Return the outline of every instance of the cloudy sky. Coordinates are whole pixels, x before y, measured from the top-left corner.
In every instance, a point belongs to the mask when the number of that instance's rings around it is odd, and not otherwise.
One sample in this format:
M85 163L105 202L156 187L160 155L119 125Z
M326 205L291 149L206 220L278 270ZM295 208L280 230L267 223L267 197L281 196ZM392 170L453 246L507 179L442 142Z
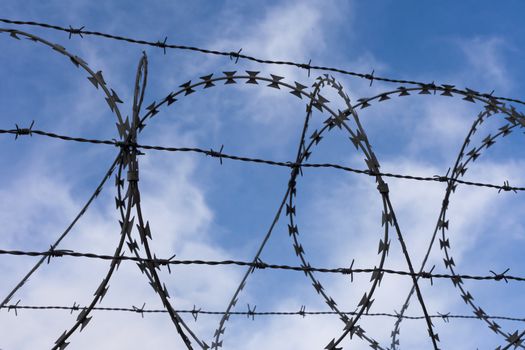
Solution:
M518 99L525 97L525 28L521 22L525 6L517 0L498 4L476 1L425 3L417 2L297 1L149 2L147 6L121 1L98 3L91 1L63 2L1 1L1 18L51 23L135 38L226 51L237 51L254 57L334 67L377 76L451 85ZM160 258L253 261L285 196L290 175L290 168L208 157L203 154L146 150L139 158L142 213L152 229L151 250ZM119 152L115 146L68 142L36 135L18 137L6 133L0 136L0 250L46 251L67 228L99 185ZM249 84L240 78L235 85L217 82L215 87L184 96L169 106L163 105L138 136L139 144L222 150L227 154L286 162L296 158L309 100L295 97L288 88L272 89L267 83ZM103 91L89 82L87 73L49 46L1 33L1 129L28 127L64 135L110 140L119 138L115 114L108 108ZM373 178L336 169L306 168L298 179L294 221L305 258L312 266L370 268L382 264L377 245L386 233L381 221L384 203ZM317 77L329 72L279 65L269 65L188 51L156 48L90 36L68 38L67 33L37 27L0 24L0 28L10 28L34 34L83 59L94 72L102 71L107 87L113 89L124 103L118 105L122 116L131 116L136 70L144 51L148 58L148 80L142 109L181 89L180 85L211 74L218 78L228 72L260 71L259 77L283 76L286 84L302 83L310 94ZM442 96L436 93L393 98L355 111L383 172L424 176L445 175L454 165L472 125L484 109L483 104ZM508 275L524 276L525 210L521 193L459 184L450 197L447 237L457 273L485 276L509 270ZM42 265L0 311L0 350L51 349L62 333L74 325L79 311L6 309L10 305L88 306L111 262L62 256ZM221 338L224 349L321 349L343 333L344 323L334 314L297 316L231 315ZM104 349L185 348L168 314L94 311L89 325L71 335L69 349ZM462 293L449 279L420 280L421 291L429 314L475 315L473 306L464 302L460 294L471 293L474 305L490 316L524 317L523 281L464 281ZM394 212L415 269L419 270L436 227L447 188L446 183L385 178ZM176 310L225 311L248 268L236 266L176 266L158 272ZM332 311L303 272L263 269L250 274L233 311L300 311ZM116 189L113 176L60 244L59 249L112 255L120 240L119 212L115 208ZM480 157L469 163L463 180L524 187L523 130L516 126L508 136L498 136L490 148L482 147ZM491 349L508 344L505 337L525 328L525 322L493 319L502 327L497 335L483 319L432 319L442 349ZM162 302L134 262L123 262L110 279L108 292L97 307L162 309ZM347 130L334 127L311 150L310 163L332 163L367 170L364 151L355 149ZM369 275L314 274L341 311L354 311L373 286ZM369 313L399 313L412 286L411 277L386 274L374 292ZM347 336L339 345L346 349L368 349L375 340L383 350L391 347L395 317L363 315L358 322L368 339ZM283 211L259 257L267 263L301 266L288 231L289 218ZM0 255L0 303L40 258L36 257ZM354 105L360 99L398 89L399 85L331 73ZM432 349L425 319L406 319L400 323L398 340L402 349ZM179 315L200 341L211 345L222 316L183 313ZM465 151L482 146L487 135L497 135L508 122L502 112L483 119ZM394 228L389 226L390 249L383 268L409 271ZM439 231L424 269L447 274ZM346 109L345 101L327 84L320 90L331 110ZM322 128L330 113L313 109L306 138ZM405 314L412 317L424 314L414 295ZM355 131L353 118L347 125ZM132 233L140 241L136 228Z

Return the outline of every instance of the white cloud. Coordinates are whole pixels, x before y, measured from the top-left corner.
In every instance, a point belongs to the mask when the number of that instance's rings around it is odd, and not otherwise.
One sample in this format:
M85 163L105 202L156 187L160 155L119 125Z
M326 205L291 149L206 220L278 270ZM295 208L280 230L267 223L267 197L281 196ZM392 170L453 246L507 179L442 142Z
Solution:
M313 169L300 182L298 217L301 222L301 242L314 265L333 267L348 266L354 257L359 268L377 265L377 245L382 233L380 199L372 179L334 171L328 175ZM191 155L177 155L149 152L141 161L142 204L153 233L152 246L158 257L168 257L176 252L178 258L226 259L246 254L223 247L210 230L218 229L216 209L209 206L209 188L216 184L200 171L202 164ZM300 60L328 56L327 32L344 15L336 2L295 2L266 7L256 19L237 19L218 29L210 47L229 49L242 47L244 53L262 57ZM4 243L10 247L29 242L30 230L36 227L49 234L33 243L44 248L79 207L81 196L74 185L87 186L89 176L73 179L55 171L63 158L48 163L33 154L27 162L32 165L27 174L4 182L0 190L0 220L8 238ZM444 158L457 149L473 115L470 108L450 104L444 98L437 101L409 101L417 106L405 109L407 115L394 126L403 131L397 141L387 140L378 154L384 171L425 175L442 174ZM486 222L493 221L511 233L504 238L522 244L525 231L520 219L524 210L514 198L493 190L461 187L451 203L451 240L455 259L461 271L491 264L498 252L488 252L480 261L469 263L477 248L483 248L492 226L486 227ZM336 317L260 317L248 322L244 316L232 316L226 331L224 347L258 349L323 348L344 326ZM73 335L71 348L164 348L182 345L167 315L148 315L95 312L93 321L82 333ZM25 303L46 304L86 303L108 266L107 262L70 258L56 258L35 275L18 297ZM442 184L389 179L392 201L414 263L418 267L437 217L444 189ZM178 309L194 306L221 311L240 280L244 268L202 267L175 267L173 274L161 273ZM269 133L264 140L239 147L248 153L265 145L278 152L300 122L286 120L304 112L293 113L299 105L287 102L295 97L265 88L243 96L243 111L260 133L236 127L249 136ZM247 303L256 303L259 310L298 310L304 303L311 311L327 309L302 273L276 277L277 271L257 271L250 279L236 310L244 310ZM50 345L76 316L62 311L22 311L18 319L12 313L0 312L0 329L9 329L9 334L0 339L0 348L32 349ZM111 252L118 238L118 227L111 185L106 185L105 191L71 234L64 247L82 251ZM192 106L190 99L188 109L177 109L178 114L200 107L210 123L199 126L197 113L184 115L192 121L186 124L158 116L152 120L141 138L159 144L195 145L199 142L214 142L212 135L224 132L222 109L205 114L208 106ZM161 303L135 265L123 263L111 281L111 288L101 306L143 306L157 308ZM487 44L476 38L465 45L465 52L472 67L468 74L484 73L479 81L490 81L503 88L510 85L498 50L505 42L492 38ZM345 310L353 310L369 285L369 275L358 276L352 285L346 276L321 275L327 290ZM475 164L468 173L474 180L494 182L505 179L519 184L524 162L489 158ZM410 284L408 277L387 275L375 295L376 300L371 312L398 310ZM440 288L431 287L423 280L423 292L431 313L451 311L470 313L450 286L441 288L447 281L434 281ZM94 45L81 45L91 64L106 71L121 95L131 95L121 77L132 72L110 73L129 57L107 56ZM483 327L479 324L446 325L436 321L442 339L461 339L463 347L476 347L469 336ZM406 320L402 328L402 345L411 348L424 348L429 345L423 322ZM361 323L370 335L387 344L394 319L363 317ZM0 265L0 273L7 276L0 290L3 294L29 266L28 260L14 259ZM394 125L384 123L399 104L395 104L381 116L367 110L360 112L372 135L379 128L392 132ZM217 317L201 315L197 323L187 314L182 316L208 344L217 323ZM73 110L75 115L98 112L107 107L101 97L90 92ZM365 51L346 65L362 71L381 70L382 63ZM407 270L396 236L391 230L391 248L386 267ZM284 75L291 80L305 81L306 71L273 65L263 70ZM385 86L377 82L369 89L366 82L353 82L352 98L381 91ZM188 65L186 74L207 72L207 68L221 69L211 60L203 65ZM269 244L270 251L280 249L270 245L289 240L283 223ZM348 156L350 146L336 151L334 156L364 166L361 158ZM343 343L357 349L370 348L364 341L346 339ZM91 168L103 163L95 154L88 154L85 166ZM441 252L432 253L429 264L442 268ZM47 155L71 155L58 147L45 149ZM73 91L72 100L87 93L89 82L82 80L88 87ZM410 314L422 314L416 300L412 300ZM96 126L99 118L83 119L83 125ZM261 66L239 61L239 68L254 67ZM458 346L444 340L445 348ZM519 269L519 262L512 261L512 269ZM223 39L223 33L232 34L233 39ZM83 130L73 122L72 129ZM231 16L240 16L232 9Z
M513 82L506 67L504 51L508 49L508 45L504 38L492 36L488 37L475 37L471 39L463 40L459 40L458 44L463 52L467 60L466 75L473 79L474 83L479 86L496 89L502 93L512 90Z

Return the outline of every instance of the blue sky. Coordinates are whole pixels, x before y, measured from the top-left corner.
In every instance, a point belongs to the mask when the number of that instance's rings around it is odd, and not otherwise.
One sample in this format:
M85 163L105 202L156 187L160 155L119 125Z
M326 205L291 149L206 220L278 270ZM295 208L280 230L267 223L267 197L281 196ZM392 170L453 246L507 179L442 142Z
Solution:
M0 17L78 27L152 41L167 39L169 43L242 53L266 59L279 59L330 66L388 77L451 85L518 99L525 95L523 3L515 0L496 5L487 1L397 2L331 1L151 2L147 5L124 2L28 2L2 1ZM205 157L201 154L147 151L140 158L140 184L144 214L152 229L152 248L158 257L219 260L252 260L286 191L290 170L285 168ZM46 251L85 204L118 153L114 146L70 143L35 135L14 140L13 134L0 137L0 199L1 249ZM138 137L143 144L223 150L227 154L294 162L307 103L282 90L239 83L200 90L159 111ZM35 123L34 128L66 135L104 139L118 138L115 115L108 109L103 93L86 79L88 74L45 45L0 35L2 77L2 130ZM377 243L384 233L381 224L382 203L373 178L331 169L305 169L298 182L296 205L301 244L312 266L329 267L377 267ZM379 103L356 111L383 171L424 176L444 175L453 164L470 127L484 106L455 98L416 94ZM66 33L34 27L2 24L0 28L16 28L65 47L69 52L84 59L94 71L103 71L105 81L125 103L118 106L124 116L131 114L135 73L143 51L148 55L148 82L143 106L158 102L185 82L213 73L218 77L225 71L261 71L260 76L276 74L310 87L323 72L285 66L267 65L186 51L160 49L89 36L68 38ZM448 236L457 273L488 276L491 270L524 277L522 246L525 242L523 194L461 185L450 198ZM337 316L256 316L254 320L232 314L223 337L224 349L321 349L343 332L344 325ZM184 347L167 315L94 311L90 325L71 336L69 349L116 348L180 348ZM23 305L87 305L108 268L108 262L64 257L42 266L12 299ZM415 267L420 265L437 221L446 185L387 178L390 198ZM247 269L240 267L178 266L161 273L176 309L224 310ZM298 311L304 304L307 311L330 311L302 272L263 270L251 274L234 311L247 311L247 304L259 311ZM0 315L0 350L51 348L58 337L75 322L77 314L64 311L1 310ZM59 248L112 255L119 238L119 216L114 203L115 189L112 178ZM522 131L518 128L510 135L500 139L468 167L465 180L524 186L525 159L520 152L525 145ZM123 262L111 279L109 291L99 306L161 308L162 304L134 263ZM506 344L505 337L490 330L485 321L472 319L433 320L443 349L484 349ZM523 282L467 281L463 285L487 314L523 318ZM333 128L313 150L310 163L335 163L366 170L362 152L357 152L345 131ZM429 313L474 314L448 279L420 282ZM364 292L370 289L370 275L358 275L352 283L347 275L316 275L343 311L355 311ZM411 286L409 277L386 274L376 291L370 313L399 311ZM287 230L288 218L282 215L261 256L264 262L300 266ZM37 258L0 256L0 301L35 263ZM397 89L398 85L334 74L354 104L358 99ZM432 349L424 320L403 320L398 338L403 349ZM358 324L385 349L390 348L394 318L363 316ZM180 314L185 323L209 345L220 320L218 316ZM505 124L504 115L495 114L482 124L470 143L473 148ZM408 270L397 238L390 232L391 247L384 268ZM426 264L436 272L447 273L437 241ZM371 343L357 337L346 338L339 344L345 349L368 349ZM325 87L322 92L335 110L346 107L336 92ZM498 321L505 335L523 329L524 322ZM312 115L311 130L321 128L328 115L317 111ZM413 297L406 315L422 315L421 307Z

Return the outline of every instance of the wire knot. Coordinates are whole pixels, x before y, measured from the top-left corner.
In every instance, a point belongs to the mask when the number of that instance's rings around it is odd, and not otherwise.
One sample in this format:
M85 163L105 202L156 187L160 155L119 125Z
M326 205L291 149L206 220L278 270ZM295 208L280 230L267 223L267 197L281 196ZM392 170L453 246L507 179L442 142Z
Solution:
M82 38L83 38L82 34L82 30L86 27L84 26L83 26L79 28L74 28L70 25L69 24L69 29L66 29L67 32L69 32L69 39L71 39L72 35L78 35Z
M160 42L162 41L157 41L155 44L155 46L163 49L164 56L166 54L167 40L167 35L164 40L164 41Z
M65 255L63 254L73 253L73 251L71 250L55 250L52 245L50 248L46 255L48 256L47 260L47 264L51 263L50 262L51 257L62 257Z
M80 305L77 305L75 301L72 307L71 306L71 310L70 314L74 313L72 312L74 311L78 311L80 309Z
M15 314L15 316L18 316L17 312L18 306L21 300L18 300L16 303L16 304L8 306L8 312L12 309L14 310Z
M441 318L442 316L443 321L446 323L450 322L449 321L450 312L449 312L445 314L439 313L438 311L438 314Z
M370 84L369 86L371 87L375 78L374 76L375 70L374 71L373 69L371 74L365 74L364 77L365 78L369 80L370 80Z
M494 280L498 281L503 280L507 283L508 283L507 276L505 275L510 269L511 268L507 268L505 271L499 274L496 274L494 271L490 270L491 273L495 276L494 279Z
M305 305L302 305L299 311L298 310L298 314L302 316L304 319L305 315Z
M16 128L15 135L15 141L19 136L26 135L32 136L33 129L32 131L32 129L34 125L34 120L33 120L29 128L21 128L17 125L19 124L15 124Z
M429 85L428 83L429 88L433 90L433 94L435 95L437 90L437 85L436 87L435 81L432 81Z
M448 172L443 176L438 175L434 175L434 177L433 177L436 181L443 182L447 182L449 179L448 175L449 175L451 169L450 168L446 171Z
M355 260L356 259L353 259L349 268L342 269L342 273L347 275L349 274L351 278L351 282L353 282L353 274L354 272L353 267Z
M427 271L422 271L420 274L421 277L423 278L430 279L431 285L433 285L433 277L432 273L435 267L435 264L431 269L430 271L426 272Z
M134 311L141 314L142 318L144 318L144 311L146 303L145 302L141 308L137 308L136 306L132 306L133 311Z
M223 158L222 160L223 155L222 153L224 146L225 145L221 145L219 152L217 152L212 149L206 153L208 155L214 157L218 157L222 166L223 163Z
M247 304L248 309L247 314L247 318L250 318L250 315L253 321L255 316L256 305L254 305L253 309L250 308L250 304Z
M499 194L502 190L507 192L512 191L515 193L517 193L517 191L513 188L510 185L509 181L507 180L505 180L504 183L504 185L500 187L500 189L498 191Z
M298 67L305 69L308 71L308 77L310 77L311 67L311 60L312 62L311 58L307 64L302 63L304 64L299 64Z
M240 49L236 52L232 51L229 54L230 60L234 60L232 59L235 58L235 62L233 63L237 64L238 60L239 60L240 54L242 50L242 48Z
M434 179L436 179L436 181L443 182L447 182L449 178L446 176L444 176L434 175Z
M169 273L171 274L170 264L174 261L173 260L176 256L176 254L175 254L168 259L164 259L158 260L158 264L161 265L167 266Z
M398 319L399 320L403 318L403 317L402 313L395 310L393 311L395 315Z
M194 305L192 310L191 313L195 321L197 321L198 316L200 311L201 311L201 308L197 309L196 310L196 306Z

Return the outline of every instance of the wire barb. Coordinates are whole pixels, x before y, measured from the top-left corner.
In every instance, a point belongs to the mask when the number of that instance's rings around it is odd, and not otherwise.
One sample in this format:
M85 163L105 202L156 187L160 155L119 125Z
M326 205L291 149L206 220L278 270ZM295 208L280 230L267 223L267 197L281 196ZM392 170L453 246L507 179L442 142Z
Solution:
M371 87L373 83L374 79L374 76L375 70L372 70L371 74L365 74L364 77L369 80L370 80L369 88L370 87Z
M63 257L64 255L68 255L74 252L71 250L58 250L56 249L52 246L50 246L50 248L48 252L47 252L43 254L47 256L47 264L49 264L52 257Z
M141 314L141 317L144 318L144 311L146 303L143 303L143 306L140 308L135 307L137 306L132 306L133 310L138 313Z
M250 308L250 304L247 304L248 311L247 312L247 318L252 318L252 322L254 319L255 315L256 305L255 305L252 310L252 308Z
M191 313L193 317L195 322L197 321L198 316L201 311L201 308L198 309L197 310L195 305L193 305L193 310L192 308Z
M232 59L235 58L235 62L233 63L237 64L240 56L240 54L242 50L242 48L240 48L237 52L231 51L229 54L230 60L234 60Z
M223 162L223 156L224 156L222 152L224 148L224 145L221 145L219 152L217 152L212 149L209 150L206 154L212 157L216 157L219 158L220 163L222 166Z
M19 124L15 124L16 128L15 136L15 140L17 140L19 136L26 135L32 136L33 129L32 131L35 121L33 120L29 127L30 128L21 128L17 125Z
M492 270L488 271L490 272L495 276L494 280L499 281L503 279L506 283L508 283L507 276L505 275L510 269L511 268L507 268L505 271L499 274L497 274L493 271Z
M18 311L17 311L19 308L19 304L21 300L20 299L13 305L9 305L8 308L8 312L10 312L10 310L14 310L15 316L18 316Z
M82 26L78 28L74 28L70 25L69 24L69 29L66 29L67 32L69 32L69 39L71 39L72 35L78 35L82 38L84 38L82 34L82 32L85 27L86 26Z
M502 190L507 192L512 191L515 193L517 193L516 189L510 186L510 184L508 180L505 180L503 185L498 191L499 194Z
M163 49L164 56L166 54L167 40L168 36L167 38L167 35L163 41L158 41L155 43L155 47L156 46Z
M433 281L432 277L433 277L432 273L435 267L435 265L429 270L431 271L425 272L421 272L420 275L423 278L430 279L431 285L433 285Z
M71 310L70 314L74 313L72 312L74 311L78 311L80 309L80 305L77 305L76 302L74 302L72 308L71 306Z
M302 68L306 70L307 70L308 74L308 77L310 77L310 73L312 68L311 63L312 59L311 61L311 58L307 64L302 63L304 64L299 64L298 67Z

